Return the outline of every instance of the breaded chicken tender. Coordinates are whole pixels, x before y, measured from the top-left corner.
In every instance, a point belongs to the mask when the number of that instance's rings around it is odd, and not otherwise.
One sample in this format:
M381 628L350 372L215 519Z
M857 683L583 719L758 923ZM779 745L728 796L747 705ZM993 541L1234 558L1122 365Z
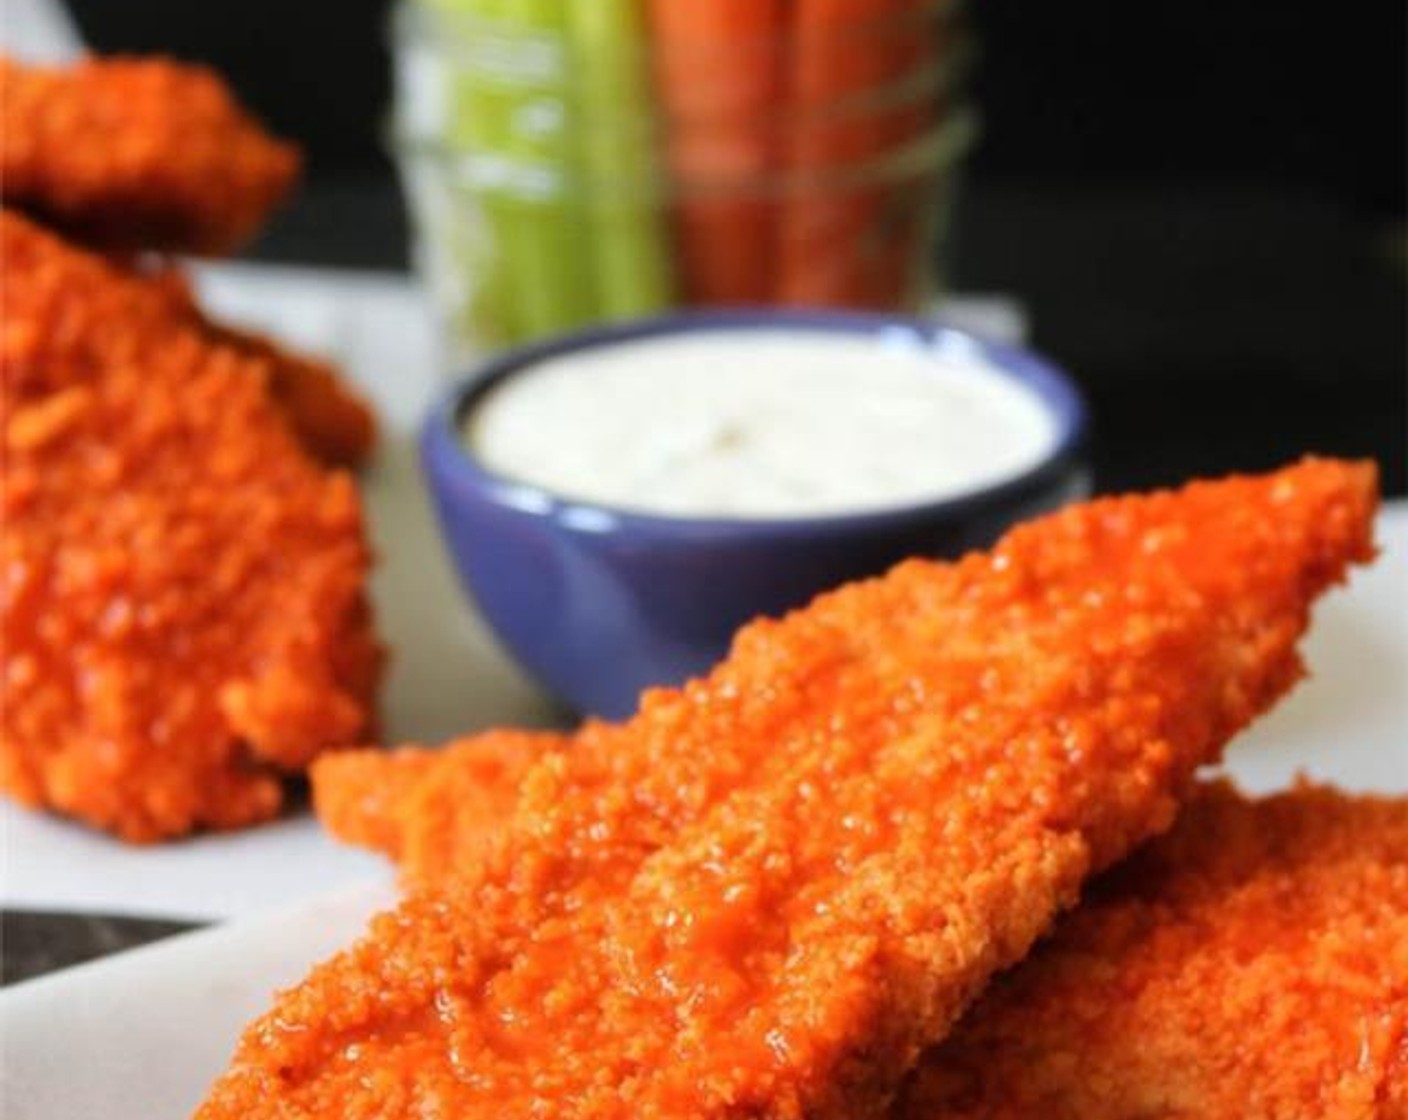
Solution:
M211 341L199 327L152 312L146 287L115 279L109 266L6 214L0 217L0 258L4 263L4 315L0 338L0 475L0 658L5 686L0 712L0 787L17 800L78 818L132 841L153 841L203 827L227 828L271 817L281 805L283 775L300 771L322 750L365 740L374 731L373 700L382 659L364 594L369 558L358 494L349 475L320 468L304 452L270 398L268 364Z
M256 373L306 449L318 459L333 466L359 466L369 457L375 443L376 425L370 409L326 363L282 349L266 339L213 322L202 314L183 274L166 264L156 271L143 271L91 255L40 229L18 215L6 212L0 218L4 225L5 320L25 331L25 297L36 269L44 272L51 287L62 285L75 300L81 299L99 335L110 321L122 321L131 330L154 332L174 326L194 331L209 345L236 351L247 360L242 366ZM47 380L71 371L72 363L46 360L44 347L59 350L69 345L68 335L60 333L48 340L31 330L30 352L24 361L23 378ZM17 369L6 376L21 377Z
M1079 907L1027 961L995 982L947 1041L928 1056L894 1114L897 1120L1140 1120L1149 1116L1177 1120L1366 1120L1408 1116L1408 799L1355 798L1308 786L1257 802L1246 801L1224 784L1201 790L1171 831L1091 886Z
M87 243L111 250L156 250L217 255L236 251L254 236L297 179L301 159L296 148L269 135L236 101L223 81L207 68L159 58L89 58L67 67L30 66L0 56L0 199Z
M1222 782L1200 789L1168 832L1086 888L1081 903L1025 961L990 985L949 1038L927 1054L891 1115L894 1120L1133 1120L1153 1116L1177 1120L1260 1120L1304 1116L1346 1120L1408 1113L1408 799L1357 798L1309 786L1253 803ZM321 759L313 775L324 823L339 837L388 853L412 878L444 877L474 858L511 809L533 750L489 734L433 752L350 752Z
M202 316L203 332L208 341L231 348L265 365L269 370L268 387L276 406L281 410L305 449L324 464L354 468L364 465L370 458L376 442L377 424L369 405L346 384L331 363L290 350L261 335L229 327Z
M884 577L843 587L784 619L748 625L715 672L680 689L650 691L630 722L590 726L528 771L512 815L473 862L448 879L419 884L354 947L323 965L252 1025L199 1115L202 1119L347 1117L848 1118L884 1117L921 1050L942 1040L991 975L1017 961L1077 895L1082 881L1168 826L1197 766L1215 759L1227 739L1289 688L1302 672L1295 648L1315 596L1372 552L1373 468L1310 460L1270 476L1194 485L1180 492L1090 503L1016 529L993 551L950 564L910 561Z
M383 852L416 877L445 875L476 860L491 835L512 813L523 778L547 752L567 748L571 737L556 733L502 730L466 737L436 749L408 747L391 752L370 749L339 752L319 758L310 769L315 808L322 823L334 835L346 842Z
M329 363L288 350L259 335L220 324L202 313L184 273L168 264L147 274L131 273L132 282L146 282L169 303L172 312L198 327L210 342L227 346L266 365L270 392L302 443L315 457L329 465L355 467L365 464L376 443L376 423L369 405L352 391Z

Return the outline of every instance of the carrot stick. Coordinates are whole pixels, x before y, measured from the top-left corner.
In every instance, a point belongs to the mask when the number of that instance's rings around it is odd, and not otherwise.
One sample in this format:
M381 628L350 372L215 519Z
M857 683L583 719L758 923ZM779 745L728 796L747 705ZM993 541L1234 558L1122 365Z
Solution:
M895 307L904 301L916 249L912 237L923 221L916 211L927 204L912 175L895 177L881 170L885 160L919 139L936 120L936 104L923 80L942 58L930 3L925 0L797 0L788 89L793 113L787 144L788 186L780 222L777 300L784 304ZM836 185L837 173L860 175L873 166L873 180Z
M777 168L776 124L782 93L782 47L787 0L649 0L655 82L663 114L668 165L677 197L674 210L676 247L684 299L691 304L747 304L767 301L774 285L776 205L764 195L762 181Z

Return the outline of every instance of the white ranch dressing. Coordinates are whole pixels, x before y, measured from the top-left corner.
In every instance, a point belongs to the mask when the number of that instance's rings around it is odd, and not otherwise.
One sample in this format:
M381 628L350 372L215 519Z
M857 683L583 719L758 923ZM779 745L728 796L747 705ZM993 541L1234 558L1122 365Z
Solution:
M466 417L462 435L470 452L492 472L577 500L625 510L677 517L767 519L869 512L954 497L1018 475L1042 461L1057 441L1056 423L1033 392L986 366L979 351L959 336L936 350L906 332L871 337L778 328L711 330L626 341L551 358L502 379Z

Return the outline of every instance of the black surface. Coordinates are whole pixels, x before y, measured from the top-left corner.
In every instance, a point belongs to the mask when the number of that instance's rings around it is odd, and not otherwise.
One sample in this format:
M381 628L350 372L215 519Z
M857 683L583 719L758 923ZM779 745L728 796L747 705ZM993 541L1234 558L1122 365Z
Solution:
M1178 482L1192 475L1270 467L1311 451L1378 458L1388 493L1404 494L1408 439L1408 338L1404 318L1404 272L1386 224L1323 196L1264 184L1190 183L1137 189L1053 184L1042 190L975 190L966 205L957 273L958 288L1010 291L1022 298L1033 318L1033 342L1069 368L1092 397L1096 426L1094 445L1098 484L1108 490Z
M196 927L188 923L159 920L18 910L0 911L0 942L3 946L3 968L0 972L0 983L10 985L50 972L158 940Z
M1358 209L1404 213L1405 55L1408 8L1398 0L1362 0L1340 12L1314 0L1283 0L1275 5L1192 0L1175 5L1133 5L1117 0L1073 0L1060 4L1033 4L1028 0L977 0L965 6L983 52L975 89L989 128L975 165L980 176L1010 181L1055 175L1154 182L1196 171L1212 176L1256 176L1326 190ZM281 0L67 0L88 42L105 51L163 51L209 62L227 74L241 94L278 128L308 146L315 176L381 167L381 125L389 94L386 18L392 0L340 0L336 3L292 3Z

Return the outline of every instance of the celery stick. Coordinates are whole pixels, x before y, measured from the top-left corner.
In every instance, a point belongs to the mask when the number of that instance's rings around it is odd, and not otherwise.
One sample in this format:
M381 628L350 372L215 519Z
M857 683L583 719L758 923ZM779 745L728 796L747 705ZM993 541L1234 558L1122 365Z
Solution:
M590 320L597 312L588 260L583 195L575 153L576 114L566 67L566 5L572 0L440 0L446 9L459 16L467 38L455 105L454 146L470 156L488 230L494 241L495 296L503 296L506 340L515 341L574 327Z
M582 0L505 0L508 10L507 24L516 31L537 36L544 58L543 71L529 75L510 106L511 145L508 151L517 175L506 191L514 218L510 225L511 274L516 308L525 336L531 337L575 327L591 320L596 312L589 269L583 194L575 155L574 130L576 123L567 74L565 5Z
M587 216L597 293L603 315L618 318L651 313L672 303L661 183L654 158L654 133L646 66L643 16L639 0L567 0L573 76L579 113L578 140L587 191Z
M456 167L455 199L463 211L451 225L452 243L449 248L464 272L470 301L465 313L476 342L492 346L516 341L524 332L515 308L510 229L515 218L501 191L487 187L478 160L509 148L509 118L496 82L486 80L473 63L478 49L470 38L474 28L500 25L506 13L504 0L429 0L426 9L443 18L445 27L439 28L442 56L450 72L451 97L443 140L446 155ZM469 182L459 181L461 160L471 157Z

